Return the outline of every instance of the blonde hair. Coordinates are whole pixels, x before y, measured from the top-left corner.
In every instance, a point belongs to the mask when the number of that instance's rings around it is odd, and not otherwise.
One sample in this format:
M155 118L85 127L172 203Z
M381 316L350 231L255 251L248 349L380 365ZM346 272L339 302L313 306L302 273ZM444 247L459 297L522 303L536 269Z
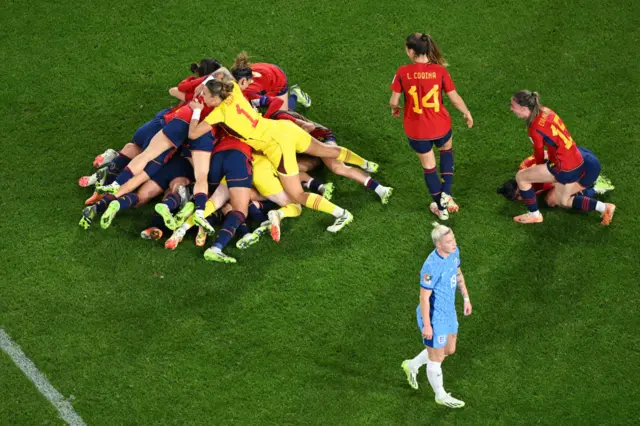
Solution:
M532 123L540 113L542 106L540 101L540 97L538 92L525 90L521 90L513 95L512 99L520 106L526 107L530 110L530 114L526 121L527 127L531 126Z
M434 244L437 244L443 237L452 232L451 228L448 227L437 222L433 222L432 225L433 225L433 229L431 233L431 236Z

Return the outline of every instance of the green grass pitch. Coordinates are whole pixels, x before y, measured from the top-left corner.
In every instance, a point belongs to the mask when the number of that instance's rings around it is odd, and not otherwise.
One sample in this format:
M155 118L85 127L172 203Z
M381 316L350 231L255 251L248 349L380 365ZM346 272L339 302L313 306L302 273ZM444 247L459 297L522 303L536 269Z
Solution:
M640 251L638 209L640 3L632 1L387 1L321 2L307 0L233 3L183 1L47 2L5 1L0 8L0 323L63 395L75 395L74 407L88 424L620 424L640 422L637 258ZM266 240L246 251L229 250L240 262L236 265L208 264L190 238L175 253L137 237L151 217L151 206L119 215L111 229L83 231L77 224L88 191L76 187L77 178L90 171L93 157L108 147L121 148L141 123L172 102L166 91L188 74L188 64L210 55L229 65L238 51L247 50L255 60L277 63L313 97L309 116L333 129L340 143L381 164L379 180L396 188L389 207L351 181L330 177L337 185L335 200L355 214L355 222L336 236L323 231L332 219L308 210L298 219L285 222L281 244ZM468 403L460 412L436 406L423 369L418 392L408 387L399 363L422 350L414 315L420 266L431 249L429 199L417 158L406 143L400 119L391 118L387 104L394 70L406 62L403 39L414 30L431 32L451 65L449 69L476 122L469 130L453 107L456 168L453 189L462 210L450 220L461 248L462 266L474 306L473 316L460 319L458 352L443 364L445 388ZM611 228L600 227L598 215L547 209L543 225L519 226L510 219L525 208L502 200L494 191L532 150L523 123L508 110L510 95L522 88L540 91L542 102L560 114L577 143L594 150L617 189L605 197L619 206ZM0 353L0 424L61 424L55 411L5 355Z

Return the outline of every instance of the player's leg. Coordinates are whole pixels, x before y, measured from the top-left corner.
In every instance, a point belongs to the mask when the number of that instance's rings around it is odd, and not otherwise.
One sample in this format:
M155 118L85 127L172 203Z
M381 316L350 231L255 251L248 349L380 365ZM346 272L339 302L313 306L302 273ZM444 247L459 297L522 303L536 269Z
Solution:
M344 163L335 159L323 158L322 160L329 169L336 175L345 177L362 185L366 188L375 192L380 198L382 204L388 204L393 188L382 185L376 180L371 177L368 173L361 169L348 166Z
M206 204L208 197L208 178L211 159L211 152L201 151L193 151L192 154L195 182L193 191L194 195L195 213L194 220L196 224L204 229L209 234L213 234L215 231L204 215Z
M435 205L435 209L430 206L430 211L436 215L441 220L447 220L449 217L448 210L441 204L441 193L442 185L436 170L436 164L435 155L433 151L433 141L418 141L409 139L409 144L416 153L423 168L424 178L426 185Z
M544 220L539 210L535 191L532 185L534 183L551 183L556 181L555 177L549 170L546 164L542 164L521 170L516 175L516 181L518 185L520 196L523 202L527 207L529 211L528 213L514 217L514 220L519 223L539 223Z
M592 187L596 183L601 171L601 166L598 160L591 151L581 148L581 152L584 160L581 178L576 182L568 183L557 188L556 192L557 194L556 198L559 204L566 208L571 208L587 212L597 210L601 215L602 218L601 225L610 225L615 211L616 205L609 203L604 203L595 199L580 193L586 189Z
M165 135L162 130L153 137L145 150L131 160L127 167L119 174L115 181L108 185L97 188L99 193L115 193L126 183L135 176L142 173L148 163L152 161L167 151L175 147L174 143ZM128 192L132 191L129 188Z
M342 162L355 165L370 173L374 173L378 171L378 164L367 160L350 150L343 147L326 145L311 137L310 144L301 152L318 157L335 159ZM302 132L305 131L295 126Z
M434 142L440 153L440 176L442 180L441 191L441 204L450 212L456 212L459 208L451 196L451 192L454 170L454 157L452 149L452 133L451 129L444 137Z
M443 381L442 363L447 355L446 350L450 336L454 334L451 331L457 332L457 327L453 328L438 324L432 324L433 334L431 339L422 339L428 351L427 374L427 378L435 394L435 400L437 404L446 406L452 408L460 408L464 406L464 402L453 397L445 391Z
M205 259L225 263L236 263L236 259L227 255L222 251L229 243L235 234L237 229L245 222L251 193L250 187L243 187L237 186L235 187L229 187L232 211L228 212L226 216L221 229L216 240L212 246L206 250L204 255Z

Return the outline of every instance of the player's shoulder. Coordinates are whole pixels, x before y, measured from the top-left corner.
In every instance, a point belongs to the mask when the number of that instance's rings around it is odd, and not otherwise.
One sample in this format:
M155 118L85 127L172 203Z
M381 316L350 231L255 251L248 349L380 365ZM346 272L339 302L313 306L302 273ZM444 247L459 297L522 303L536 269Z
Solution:
M427 257L424 263L423 264L423 269L428 268L434 269L435 268L440 268L443 261L444 260L437 251L435 248Z

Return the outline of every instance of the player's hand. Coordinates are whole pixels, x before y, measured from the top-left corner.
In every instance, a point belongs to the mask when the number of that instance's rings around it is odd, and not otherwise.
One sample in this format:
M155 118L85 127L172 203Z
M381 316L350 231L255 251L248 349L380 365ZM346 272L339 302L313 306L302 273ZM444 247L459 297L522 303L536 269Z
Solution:
M205 88L205 84L201 84L197 86L194 91L194 98L202 96Z
M472 311L472 305L470 301L465 301L464 304L464 315L467 316L471 315Z
M431 326L429 325L424 325L422 332L422 336L427 340L431 340L433 336L433 330Z
M466 120L468 128L472 128L474 122L472 116L470 112L467 113L463 115L465 120Z
M399 106L396 106L391 108L391 113L393 117L400 117L400 112L401 110Z
M196 110L202 110L204 106L203 103L199 102L200 101L194 98L189 104L190 108L195 111Z
M307 122L305 122L301 124L302 130L303 128L306 132L311 133L316 127L313 123Z

